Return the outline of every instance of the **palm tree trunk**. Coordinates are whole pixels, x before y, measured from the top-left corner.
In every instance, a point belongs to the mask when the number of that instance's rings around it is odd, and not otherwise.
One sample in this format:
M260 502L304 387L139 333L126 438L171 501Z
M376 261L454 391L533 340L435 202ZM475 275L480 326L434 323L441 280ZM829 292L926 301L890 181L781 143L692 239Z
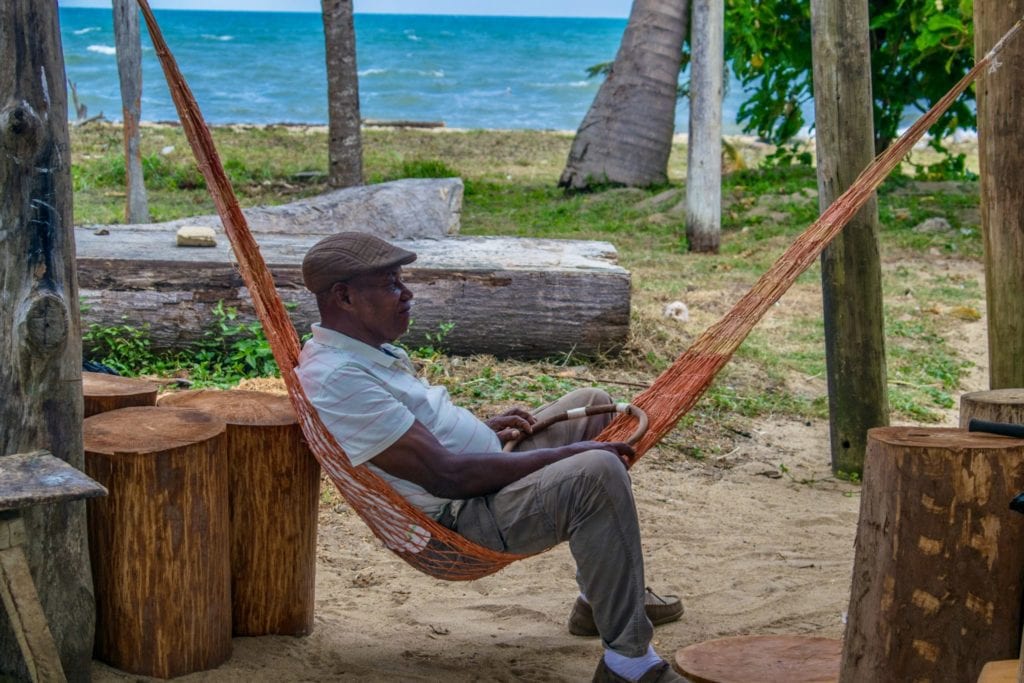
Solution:
M325 37L327 78L328 82L329 152L328 182L334 189L362 185L362 171L361 124L356 56L356 42L352 0L321 0Z
M682 43L686 31L689 0L635 0L619 50L612 67L576 134L559 186L574 190L584 190L596 184L615 184L643 187L667 182L667 167L673 135Z
M694 0L691 33L692 51L688 148L686 208L686 234L689 251L718 253L721 237L721 171L722 167L721 146L724 51L724 0Z

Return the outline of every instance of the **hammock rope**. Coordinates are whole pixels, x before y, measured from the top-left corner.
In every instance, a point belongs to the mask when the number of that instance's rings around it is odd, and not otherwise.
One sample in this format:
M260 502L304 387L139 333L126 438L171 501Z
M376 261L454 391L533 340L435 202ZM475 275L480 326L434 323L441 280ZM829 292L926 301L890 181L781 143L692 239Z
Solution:
M138 1L186 135L234 251L237 264L278 365L308 445L342 496L384 544L416 569L444 580L470 580L488 575L527 555L503 553L472 543L423 514L366 467L354 467L309 402L295 374L300 348L299 340L220 161L207 126L192 93L167 46L147 0ZM988 68L1003 45L1021 26L1020 20L957 85L861 174L857 181L801 236L722 320L706 330L678 360L632 402L649 417L649 429L636 445L637 459L666 434L693 405L760 318L813 261L916 142L984 68ZM605 440L626 440L630 435L632 418L620 416L597 438Z

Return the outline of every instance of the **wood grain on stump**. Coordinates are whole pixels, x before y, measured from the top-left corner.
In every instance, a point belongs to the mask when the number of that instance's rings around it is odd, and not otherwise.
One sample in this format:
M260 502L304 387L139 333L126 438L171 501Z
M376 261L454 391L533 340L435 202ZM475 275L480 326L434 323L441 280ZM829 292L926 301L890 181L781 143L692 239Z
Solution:
M84 417L87 418L93 415L121 408L155 405L159 386L155 383L140 379L93 372L82 372L84 407Z
M155 407L132 407L99 414L83 421L86 472L110 491L107 498L88 501L88 528L97 606L96 657L130 673L167 678L216 667L231 654L231 625L228 494L225 423L221 419L196 410Z
M986 661L1012 658L1017 654L1024 559L1024 518L1008 509L1009 502L1024 486L1024 440L954 429L891 427L871 429L868 438L848 623L842 661L841 680L846 683L975 681Z
M194 408L215 415L227 423L227 457L229 461L233 630L235 635L306 635L313 629L317 518L321 469L305 443L288 396L243 390L222 391L204 390L167 394L160 398L160 405Z
M694 683L832 683L838 679L842 641L827 638L781 635L777 636L740 636L716 639L680 648L676 654L676 667Z
M1017 424L1024 424L1024 389L1018 388L1003 389L966 393L961 396L960 409L960 426L966 430L971 418L975 418L987 421Z

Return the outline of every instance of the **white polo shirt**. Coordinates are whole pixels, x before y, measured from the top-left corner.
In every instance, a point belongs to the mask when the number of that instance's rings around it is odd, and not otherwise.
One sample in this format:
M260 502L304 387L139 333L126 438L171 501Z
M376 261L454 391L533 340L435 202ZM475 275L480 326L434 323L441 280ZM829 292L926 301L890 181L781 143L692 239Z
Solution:
M411 503L436 519L451 500L434 496L415 483L394 477L374 466L370 460L394 443L418 420L449 450L455 453L476 452L499 452L502 446L494 431L469 411L455 405L444 387L431 385L417 377L408 355L400 348L387 344L378 349L315 323L312 327L313 337L303 345L296 374L313 406L354 465L366 464L383 478Z

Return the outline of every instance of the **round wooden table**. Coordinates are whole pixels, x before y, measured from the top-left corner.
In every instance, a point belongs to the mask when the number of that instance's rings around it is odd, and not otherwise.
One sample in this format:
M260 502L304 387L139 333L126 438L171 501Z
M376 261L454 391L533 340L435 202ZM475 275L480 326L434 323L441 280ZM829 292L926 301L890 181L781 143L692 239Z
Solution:
M676 652L676 667L694 683L749 683L753 681L760 683L832 683L838 680L842 645L841 640L818 637L791 636L741 636L716 639L683 647Z

